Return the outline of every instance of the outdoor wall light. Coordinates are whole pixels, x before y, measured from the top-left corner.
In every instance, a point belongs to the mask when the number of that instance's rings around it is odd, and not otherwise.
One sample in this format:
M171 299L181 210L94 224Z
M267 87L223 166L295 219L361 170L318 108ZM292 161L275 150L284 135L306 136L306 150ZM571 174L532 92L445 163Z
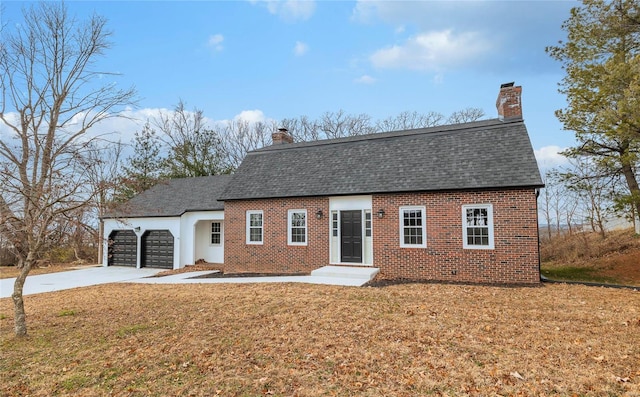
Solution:
M136 232L140 232L141 228L139 227L135 227L134 230Z
M318 219L322 219L323 215L323 214L322 210L318 210L316 213L316 218Z
M383 218L385 214L385 213L384 209L381 209L377 212L378 218Z

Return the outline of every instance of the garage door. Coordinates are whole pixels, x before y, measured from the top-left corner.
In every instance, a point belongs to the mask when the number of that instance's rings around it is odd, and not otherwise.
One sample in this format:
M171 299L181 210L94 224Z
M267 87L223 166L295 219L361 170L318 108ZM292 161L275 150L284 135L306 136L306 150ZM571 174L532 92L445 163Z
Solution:
M129 266L136 267L137 263L137 238L135 234L132 230L118 230L113 232L109 235L108 258L108 266Z
M174 240L173 236L169 230L149 230L144 233L141 240L142 246L142 266L145 267L163 268L172 269L173 267L174 245Z

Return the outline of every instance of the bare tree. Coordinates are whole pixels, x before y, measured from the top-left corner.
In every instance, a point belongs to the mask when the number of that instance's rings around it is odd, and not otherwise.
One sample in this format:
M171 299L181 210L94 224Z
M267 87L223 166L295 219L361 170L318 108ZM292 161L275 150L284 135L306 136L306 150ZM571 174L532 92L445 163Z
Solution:
M342 109L335 112L326 112L320 116L318 120L311 120L306 116L302 116L297 119L285 119L280 122L280 126L287 129L294 138L295 141L312 141L324 139L329 139L361 135L368 134L376 132L375 126L372 124L371 117L366 114L353 115L347 113Z
M557 235L560 231L560 215L559 217L561 195L559 192L560 184L558 183L557 170L550 170L545 173L544 178L545 186L540 197L540 209L546 224L547 239L551 239L553 236L554 225Z
M385 119L381 120L376 123L376 131L391 131L412 129L433 127L445 124L456 124L476 121L482 119L485 115L483 110L479 108L466 108L452 113L447 119L440 113L431 111L426 113L404 111L393 117L389 117Z
M327 112L322 115L318 123L320 129L324 135L324 138L330 139L344 137L368 134L376 132L374 126L372 125L370 116L366 114L352 115L346 114L342 109L337 112Z
M99 219L105 214L107 209L114 201L114 196L120 185L119 182L121 178L120 172L122 149L123 145L118 141L103 148L97 147L87 154L91 162L94 166L89 169L88 178L91 184L93 192L91 206L91 220ZM99 263L102 257L103 237L101 224L96 225L91 222L84 222L82 225L86 231L92 235L92 243L97 245L97 262Z
M287 129L296 142L303 142L314 141L326 138L320 128L320 124L315 120L308 119L308 116L302 116L296 119L282 119L278 126Z
M325 112L317 119L311 119L307 116L282 119L278 124L270 123L252 123L244 121L231 121L224 129L223 137L227 160L232 170L237 168L248 151L258 149L271 143L271 133L278 127L287 129L292 136L295 142L307 142L320 140L362 135L380 132L432 127L444 124L445 118L442 114L435 112L420 113L416 111L404 111L395 116L380 120L374 123L368 114L348 114L343 109L336 112ZM484 112L477 108L467 108L452 114L448 120L453 123L458 123L478 120L484 116Z
M393 117L389 117L385 119L381 120L376 123L376 129L381 132L388 131L406 130L408 129L425 128L437 126L442 124L444 117L441 113L436 112L420 113L416 111L411 112L409 111L404 111Z
M447 120L447 124L456 124L477 121L483 118L485 114L483 110L479 108L475 108L469 107L452 113Z
M119 89L111 80L112 75L93 70L96 61L111 46L105 18L95 15L85 21L80 22L70 16L64 3L47 3L36 4L23 12L24 22L5 34L0 51L0 79L1 85L0 119L11 131L12 138L0 141L0 223L0 233L10 242L17 257L20 273L15 282L13 295L15 317L14 326L16 335L25 336L27 332L23 295L24 283L34 263L47 247L47 240L53 225L62 218L87 205L93 198L88 170L94 166L88 154L94 139L88 133L97 123L113 116L121 106L133 104L134 89Z
M614 197L619 195L613 193L620 184L615 182L620 177L606 167L601 166L592 159L583 156L570 158L570 166L562 170L560 174L561 180L566 186L567 190L574 192L575 198L582 206L593 231L600 233L603 238L606 236L606 228L605 224L608 216L613 214L613 203Z
M240 164L244 158L247 152L269 145L271 142L271 134L276 128L276 123L260 122L252 123L245 120L233 120L226 123L223 129L223 133L222 137L227 164L230 169L235 170Z

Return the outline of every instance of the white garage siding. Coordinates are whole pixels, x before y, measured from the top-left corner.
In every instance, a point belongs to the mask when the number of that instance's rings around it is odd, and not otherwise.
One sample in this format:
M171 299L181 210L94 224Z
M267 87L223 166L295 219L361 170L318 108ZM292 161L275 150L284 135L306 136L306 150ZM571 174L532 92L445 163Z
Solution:
M104 236L108 236L115 230L133 230L137 237L137 262L136 267L141 267L143 258L142 236L148 231L167 230L172 234L174 239L173 254L173 269L178 269L195 263L199 258L211 263L223 264L224 260L224 211L195 211L185 213L180 217L158 217L115 219L104 219ZM211 226L212 222L220 223L221 230L220 239L220 244L213 244L211 240ZM104 243L103 267L108 265L108 239L106 237Z
M168 217L166 218L138 218L116 219L104 219L104 236L109 236L115 230L133 230L137 237L137 260L136 267L140 268L142 263L142 243L141 239L145 232L153 230L168 230L174 236L173 259L173 269L181 268L180 263L180 217ZM103 252L108 253L108 239L104 239ZM103 255L103 266L108 266L108 255Z
M182 236L181 243L181 250L183 254L181 262L183 266L189 264L194 264L197 260L202 259L210 263L218 263L222 264L224 261L224 215L223 211L196 211L183 214L180 220ZM220 244L211 244L211 222L220 222L222 227L220 239Z

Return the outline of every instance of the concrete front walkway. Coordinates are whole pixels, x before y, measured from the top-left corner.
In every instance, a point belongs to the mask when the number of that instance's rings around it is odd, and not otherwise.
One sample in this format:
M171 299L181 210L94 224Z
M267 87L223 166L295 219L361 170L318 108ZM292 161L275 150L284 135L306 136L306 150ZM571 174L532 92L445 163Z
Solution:
M190 272L161 277L149 277L164 270L145 268L139 269L127 267L104 267L103 266L39 275L27 276L23 293L27 295L95 285L120 282L154 284L207 284L230 283L278 283L287 282L350 286L361 286L372 279L378 272L378 268L356 268L329 266L315 270L308 276L243 277L233 278L229 277L219 278L195 278L212 272L210 271ZM14 278L10 279L0 279L0 298L10 297L13 291Z
M171 284L236 283L304 283L330 285L351 286L361 286L373 279L379 270L376 268L362 268L331 266L327 266L312 271L310 276L237 277L203 278L195 278L213 272L209 271L204 271L184 273L161 277L137 279L128 281L134 283L161 284Z

